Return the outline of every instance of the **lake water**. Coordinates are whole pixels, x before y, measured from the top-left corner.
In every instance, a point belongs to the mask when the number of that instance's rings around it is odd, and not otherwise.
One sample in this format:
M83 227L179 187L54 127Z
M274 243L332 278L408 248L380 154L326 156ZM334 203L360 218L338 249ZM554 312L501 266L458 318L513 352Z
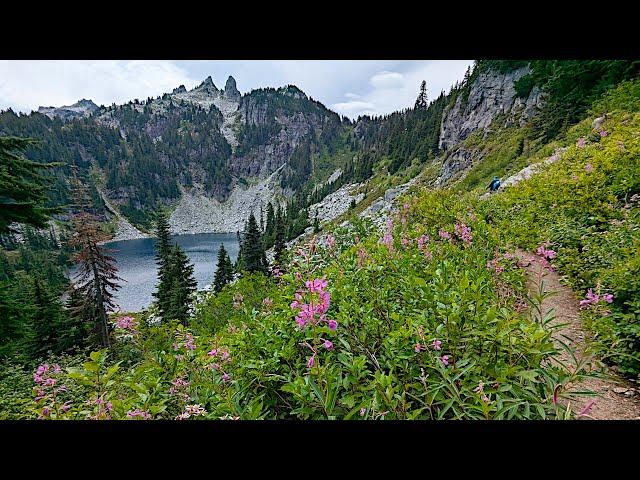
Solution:
M126 281L121 283L121 288L115 294L115 301L123 311L138 311L149 306L154 299L152 294L155 290L157 281L157 267L155 261L155 239L151 238L112 242L103 245L117 261L118 275ZM239 248L235 233L227 234L204 234L182 235L172 236L172 242L178 243L189 257L190 261L194 266L194 275L198 283L198 289L202 289L213 282L217 261L217 257L220 246L223 243L232 261L236 261Z

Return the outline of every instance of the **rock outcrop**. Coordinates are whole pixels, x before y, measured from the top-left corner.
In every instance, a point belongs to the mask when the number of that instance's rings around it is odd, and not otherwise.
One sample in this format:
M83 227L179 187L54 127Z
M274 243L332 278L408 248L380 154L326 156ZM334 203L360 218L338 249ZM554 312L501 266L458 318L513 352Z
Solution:
M523 67L507 73L501 73L490 70L480 73L470 86L468 97L465 101L462 95L458 96L453 105L446 108L443 115L439 140L439 148L443 150L443 163L437 185L444 184L458 172L467 168L475 161L479 160L477 153L466 148L463 143L474 131L482 130L485 134L496 128L517 124L522 126L534 116L544 105L544 95L538 87L534 86L526 98L519 98L515 88L515 82L531 72L529 67ZM492 125L498 118L502 119L500 125Z
M55 107L39 107L37 112L47 116L50 118L58 117L65 121L78 118L84 118L89 116L96 112L99 108L92 100L82 99L81 100L69 106Z

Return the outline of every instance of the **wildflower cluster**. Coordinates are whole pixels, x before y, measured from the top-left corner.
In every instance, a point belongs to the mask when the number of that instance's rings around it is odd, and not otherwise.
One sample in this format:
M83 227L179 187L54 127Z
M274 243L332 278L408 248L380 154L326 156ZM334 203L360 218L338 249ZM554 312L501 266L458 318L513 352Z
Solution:
M393 219L388 217L386 224L385 232L382 239L382 243L386 246L390 253L394 253L393 240Z
M182 413L175 417L176 420L182 420L190 418L192 416L200 416L205 415L206 411L201 405L197 404L191 405L186 405L183 413Z
M228 349L224 348L214 348L206 354L215 362L210 364L210 369L218 371L222 374L222 378L223 382L228 382L231 378L230 374L224 370L223 365L231 363L231 356Z
M152 418L150 413L144 410L143 410L136 408L136 409L132 411L128 411L126 415L128 419L136 419L149 420Z
M601 296L597 294L594 294L592 288L589 288L586 295L585 299L581 300L579 305L582 307L586 307L598 304L601 300L609 304L612 303L614 298L612 294L605 294Z
M466 244L464 245L470 246L472 243L472 237L471 228L466 225L467 224L461 223L456 223L454 227L456 236Z
M36 385L34 388L35 400L39 410L39 419L50 418L53 412L59 415L59 410L66 412L70 407L68 401L61 406L59 406L58 394L67 391L64 385L55 386L58 384L58 375L61 374L61 367L57 364L50 365L46 363L38 366L35 373L33 375L33 379Z
M97 405L97 410L94 415L90 415L87 419L94 420L99 420L112 419L111 413L113 409L113 404L110 402L105 402L102 396L98 396L94 401L89 403Z
M328 283L326 279L315 279L305 281L306 291L299 291L295 293L295 299L290 306L293 310L298 310L296 317L296 322L300 328L304 328L308 324L314 325L320 323L326 322L331 330L337 329L337 322L334 320L327 320L326 315L329 308L331 295L326 289ZM305 296L309 303L302 303Z

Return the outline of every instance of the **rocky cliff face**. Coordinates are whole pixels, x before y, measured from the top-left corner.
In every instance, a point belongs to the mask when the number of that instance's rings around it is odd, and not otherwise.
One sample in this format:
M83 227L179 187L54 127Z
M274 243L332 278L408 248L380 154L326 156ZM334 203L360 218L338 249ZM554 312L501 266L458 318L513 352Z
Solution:
M47 116L50 118L58 117L65 121L67 120L79 118L84 118L89 116L96 112L99 108L92 100L83 99L69 106L55 107L39 107L38 112Z
M477 130L481 130L487 133L492 129L518 123L521 127L534 116L543 105L544 95L536 85L525 99L517 96L514 82L531 72L528 66L506 73L501 73L491 70L482 72L471 85L467 100L461 94L444 112L440 131L439 148L444 150L445 159L438 184L446 182L457 172L470 166L475 159L475 153L466 149L461 143ZM499 118L501 125L493 125Z

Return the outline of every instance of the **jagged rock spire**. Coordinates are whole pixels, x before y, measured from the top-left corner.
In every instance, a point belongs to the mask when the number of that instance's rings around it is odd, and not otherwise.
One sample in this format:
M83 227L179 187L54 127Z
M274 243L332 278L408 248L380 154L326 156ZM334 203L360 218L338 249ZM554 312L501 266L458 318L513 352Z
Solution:
M237 88L235 79L231 76L229 76L225 84L224 95L229 98L239 99L241 95Z

